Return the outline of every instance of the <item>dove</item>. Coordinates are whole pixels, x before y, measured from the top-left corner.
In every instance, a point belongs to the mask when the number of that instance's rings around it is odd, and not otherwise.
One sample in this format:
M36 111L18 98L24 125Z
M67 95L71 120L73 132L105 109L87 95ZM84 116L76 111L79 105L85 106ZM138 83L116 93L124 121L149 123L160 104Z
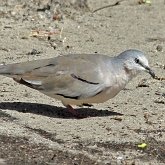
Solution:
M50 97L60 100L67 108L72 114L76 116L77 112L72 108L72 105L77 105L79 106L85 104L102 103L114 97L123 89L124 89L128 82L138 75L142 71L149 73L154 79L155 75L153 70L149 66L148 61L144 53L138 50L131 49L123 52L116 56L112 57L107 55L95 54L73 54L58 56L53 58L37 60L19 63L9 64L4 64L4 63L0 65L0 75L6 76L11 78L18 83L39 91L40 92Z

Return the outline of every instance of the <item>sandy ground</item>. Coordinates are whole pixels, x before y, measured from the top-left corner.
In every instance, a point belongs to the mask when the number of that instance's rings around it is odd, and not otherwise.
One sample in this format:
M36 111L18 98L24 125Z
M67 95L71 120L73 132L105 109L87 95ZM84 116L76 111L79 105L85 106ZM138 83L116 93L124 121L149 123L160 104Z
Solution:
M18 84L11 79L1 76L0 87L0 161L1 164L31 165L35 164L52 165L113 165L117 164L138 165L144 164L148 165L165 164L165 81L154 80L144 72L127 85L127 89L123 91L113 99L101 104L95 105L90 108L78 108L79 113L87 117L83 119L75 119L70 115L59 101L55 100L27 87ZM76 53L96 53L107 54L113 56L129 48L135 48L144 51L149 59L151 65L158 77L165 77L165 5L163 0L153 0L151 5L147 4L138 4L138 0L127 0L123 1L119 4L91 13L96 9L110 4L114 4L118 1L112 0L88 0L86 5L83 0L79 3L70 4L71 1L57 3L53 2L34 0L27 2L19 0L14 1L10 0L1 2L0 9L0 52L1 62L9 63L54 57L61 54ZM141 148L137 146L142 143L147 143L147 148Z

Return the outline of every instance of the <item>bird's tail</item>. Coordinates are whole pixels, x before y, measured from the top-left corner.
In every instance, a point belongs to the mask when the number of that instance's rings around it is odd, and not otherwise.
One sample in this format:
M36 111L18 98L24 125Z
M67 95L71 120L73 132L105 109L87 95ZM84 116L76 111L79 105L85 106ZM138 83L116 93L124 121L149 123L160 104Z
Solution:
M25 62L17 63L10 64L0 63L0 75L3 75L9 77L13 77L25 74L25 73L30 72L37 69L42 68L42 67L51 65L51 59L46 59L42 60L37 60Z
M5 63L0 63L0 75L3 75L9 77L13 77L13 75L18 74L19 74L17 70L17 69L16 65L10 64L6 65Z
M0 63L0 74L3 75L9 74L9 69L8 65L7 65L4 63Z

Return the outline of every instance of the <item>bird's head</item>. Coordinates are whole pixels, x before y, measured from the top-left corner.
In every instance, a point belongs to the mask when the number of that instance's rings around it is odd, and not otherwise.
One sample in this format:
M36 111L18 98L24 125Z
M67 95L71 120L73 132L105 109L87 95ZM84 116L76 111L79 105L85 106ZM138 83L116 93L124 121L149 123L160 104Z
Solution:
M133 49L125 51L119 55L119 58L122 59L123 63L124 63L124 67L125 71L129 73L130 75L131 73L131 77L134 77L135 76L142 71L144 71L148 73L154 78L155 78L155 74L151 68L149 66L148 61L143 52L142 52L138 50L131 50Z

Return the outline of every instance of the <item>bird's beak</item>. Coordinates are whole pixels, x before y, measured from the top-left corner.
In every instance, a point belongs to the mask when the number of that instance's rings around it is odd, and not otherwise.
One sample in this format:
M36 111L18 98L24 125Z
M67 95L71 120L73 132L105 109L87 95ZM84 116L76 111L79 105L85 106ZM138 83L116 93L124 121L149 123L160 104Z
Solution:
M155 73L154 72L150 67L146 66L144 67L148 73L153 77L151 78L155 78Z
M145 65L140 62L139 63L140 65L146 69L144 70L150 74L152 78L155 78L156 76L154 72L150 67Z

